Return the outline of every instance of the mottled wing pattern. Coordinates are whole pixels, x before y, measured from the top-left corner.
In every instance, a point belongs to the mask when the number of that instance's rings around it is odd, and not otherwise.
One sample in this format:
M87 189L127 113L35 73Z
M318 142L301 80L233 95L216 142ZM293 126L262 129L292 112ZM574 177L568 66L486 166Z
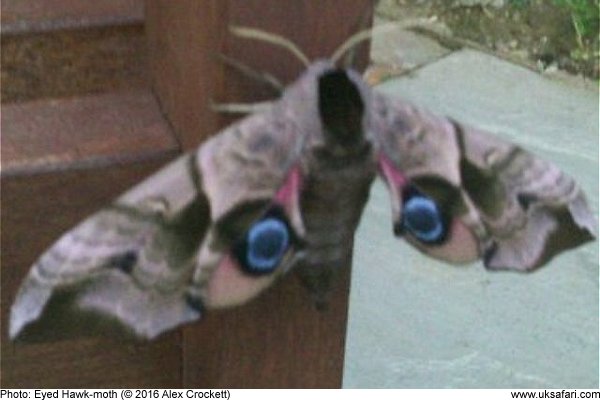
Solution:
M13 338L29 323L39 318L51 296L66 291L74 293L74 302L78 308L115 318L132 329L135 334L142 337L151 337L180 323L197 319L200 313L186 304L184 300L186 286L194 269L193 254L208 225L208 205L205 198L199 194L189 172L190 155L182 157L118 199L111 205L93 215L65 234L38 259L20 289L11 310L10 334ZM174 190L182 195L178 199L173 196Z
M211 281L213 274L227 257L233 239L222 235L224 222L231 213L243 214L243 208L248 201L254 205L239 223L241 231L264 209L284 183L295 154L288 149L298 147L299 138L292 133L274 132L278 129L290 129L272 121L277 119L274 112L249 117L208 141L195 152L184 155L121 196L112 204L93 215L65 234L41 256L33 266L21 287L12 306L10 320L10 336L14 338L30 323L40 318L52 297L61 293L71 292L75 309L97 313L119 321L139 337L152 338L173 327L199 318L210 291L221 291L222 280ZM228 286L227 290L244 292L248 298L267 285L256 282L257 278L246 277ZM259 286L248 293L247 286Z
M296 121L285 116L285 105L274 106L272 113L253 115L227 129L227 134L218 136L204 145L198 152L198 167L202 172L202 187L211 205L211 218L216 221L240 205L256 201L264 201L272 198L300 157L304 140Z
M485 255L488 268L496 269L513 268L528 270L537 267L562 251L591 240L595 237L596 221L589 208L583 192L574 180L553 164L535 156L518 146L506 144L489 134L469 127L457 125L457 129L461 152L461 172L465 189L479 212L483 223L492 240Z
M534 156L516 145L504 142L493 135L429 113L400 100L378 96L374 99L373 128L379 143L381 155L380 169L390 189L395 220L399 223L403 216L403 205L407 200L407 191L418 190L434 200L445 223L446 234L436 243L427 243L399 230L409 241L427 254L452 262L468 262L481 257L489 269L512 269L524 271L537 268L559 252L593 239L595 235L595 219L588 207L582 191L572 179L552 164Z

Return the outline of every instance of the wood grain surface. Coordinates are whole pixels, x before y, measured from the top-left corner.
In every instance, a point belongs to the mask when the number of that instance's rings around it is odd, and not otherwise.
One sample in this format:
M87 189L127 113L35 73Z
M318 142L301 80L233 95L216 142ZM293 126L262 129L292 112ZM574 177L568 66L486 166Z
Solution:
M32 262L67 229L185 149L193 148L232 120L211 112L209 102L261 100L272 93L214 60L216 54L223 53L278 76L283 82L290 82L303 68L287 54L264 44L241 41L224 34L230 24L254 26L286 36L297 43L312 58L328 54L372 17L372 0L296 1L255 0L242 1L146 0L146 33L148 38L150 74L161 110L148 91L104 94L4 105L2 120L3 135L1 293L2 352L0 383L3 388L22 387L341 387L347 314L350 267L342 270L327 311L317 312L293 273L248 305L207 315L204 320L160 337L157 341L146 343L89 333L68 335L77 326L85 326L88 320L67 320L65 316L53 316L47 325L32 328L41 338L14 343L7 340L7 321L10 303ZM361 52L361 66L366 64L366 46Z

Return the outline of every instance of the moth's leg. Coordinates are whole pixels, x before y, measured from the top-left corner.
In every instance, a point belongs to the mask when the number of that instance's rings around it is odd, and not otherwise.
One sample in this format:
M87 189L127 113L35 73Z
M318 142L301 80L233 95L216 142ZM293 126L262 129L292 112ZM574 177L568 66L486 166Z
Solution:
M217 54L218 59L226 65L236 70L246 77L270 87L277 95L281 95L286 87L274 76L266 72L259 71L237 60L222 54Z
M243 114L247 114L258 113L263 112L267 110L272 106L273 102L269 101L265 102L249 103L215 103L211 101L210 107L213 111L221 113Z

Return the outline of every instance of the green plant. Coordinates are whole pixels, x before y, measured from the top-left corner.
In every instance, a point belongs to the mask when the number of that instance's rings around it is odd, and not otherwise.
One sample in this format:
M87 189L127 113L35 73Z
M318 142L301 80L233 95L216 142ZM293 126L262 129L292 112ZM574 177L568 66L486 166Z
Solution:
M530 0L508 0L508 4L511 6L518 8L524 8L527 6L529 6Z
M588 47L590 42L593 42L598 40L600 22L600 0L552 0L556 5L567 8L571 14L572 23L576 33L577 40L580 50L584 50Z

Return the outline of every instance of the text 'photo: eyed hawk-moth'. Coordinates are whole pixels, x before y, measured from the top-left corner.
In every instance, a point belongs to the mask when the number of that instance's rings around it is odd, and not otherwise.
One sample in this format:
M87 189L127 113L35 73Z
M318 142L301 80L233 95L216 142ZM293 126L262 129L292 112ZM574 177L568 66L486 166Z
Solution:
M63 235L36 261L20 288L11 309L9 337L17 339L27 326L48 312L51 299L67 294L73 308L115 321L139 337L151 339L182 324L198 320L206 310L239 305L252 299L289 271L296 270L317 302L322 302L336 270L343 267L353 249L353 237L375 176L382 178L389 188L394 236L403 238L423 253L454 264L481 260L488 270L533 271L562 251L595 239L596 221L579 186L557 167L493 135L420 109L398 98L390 98L371 89L353 68L338 66L338 60L357 40L350 39L330 59L311 63L290 41L246 28L236 28L237 36L269 41L289 49L308 67L295 82L285 88L282 97L220 132L193 151L178 158Z

